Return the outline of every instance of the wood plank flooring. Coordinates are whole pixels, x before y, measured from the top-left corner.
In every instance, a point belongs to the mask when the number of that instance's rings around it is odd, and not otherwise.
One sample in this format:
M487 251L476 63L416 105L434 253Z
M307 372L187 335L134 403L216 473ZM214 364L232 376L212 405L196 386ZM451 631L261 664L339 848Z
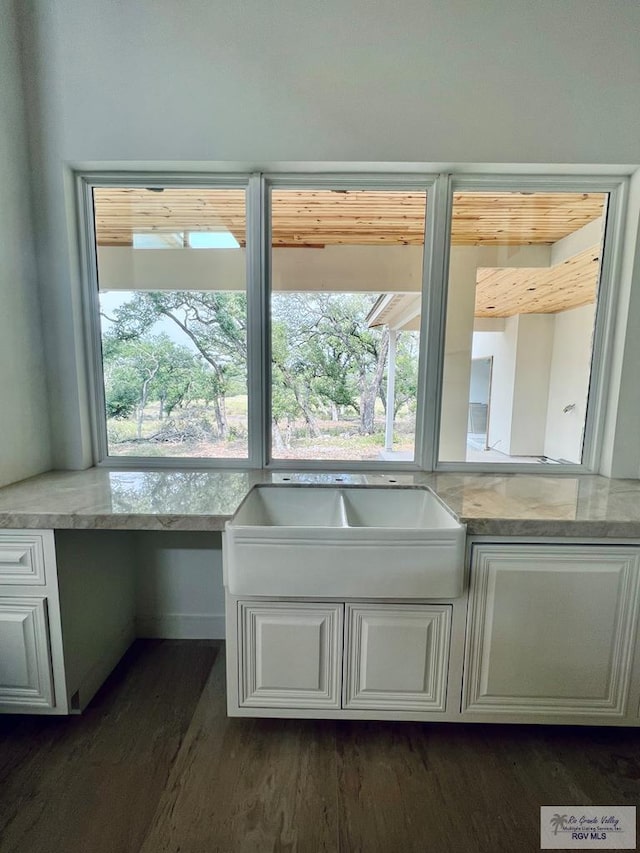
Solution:
M539 805L637 805L640 795L640 739L637 731L627 729L325 721L228 719L225 712L223 650L220 644L203 642L137 641L82 717L63 718L0 716L0 853L242 853L339 851L343 853L526 853L539 850Z

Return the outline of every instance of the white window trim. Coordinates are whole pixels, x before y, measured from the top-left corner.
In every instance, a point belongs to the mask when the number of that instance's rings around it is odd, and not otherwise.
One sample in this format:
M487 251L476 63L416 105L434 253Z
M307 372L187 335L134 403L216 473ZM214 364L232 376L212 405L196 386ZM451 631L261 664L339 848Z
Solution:
M270 265L271 253L270 216L267 216L264 245L267 312L265 325L267 337L265 355L267 370L265 423L267 427L265 434L267 438L265 468L276 471L295 469L301 471L334 471L338 470L361 471L424 471L424 457L426 445L424 426L425 422L424 411L428 345L426 324L421 325L414 455L414 461L386 461L273 459L271 455L271 419L270 415L271 393L271 368L269 307L271 291L271 272ZM434 215L435 189L440 177L430 173L414 173L398 174L376 173L359 174L327 173L319 175L315 173L266 173L264 177L267 205L264 210L270 211L271 189L334 189L423 190L426 194L425 236L423 254L422 293L422 312L426 310L430 278L432 274L433 225L437 219Z
M87 347L91 364L89 376L93 454L95 466L117 469L123 468L250 469L262 467L263 432L260 418L262 406L261 393L262 383L258 374L262 361L260 331L262 325L259 246L246 251L247 337L247 383L249 404L248 419L248 456L244 458L215 458L109 456L106 424L99 305L98 274L92 189L105 187L237 188L246 190L246 227L258 228L260 219L259 179L247 173L211 174L152 174L120 172L94 172L76 174L77 200L81 226L79 235L84 284L83 291L83 309Z
M432 438L433 460L429 470L467 473L486 472L494 473L565 474L593 473L599 470L602 451L607 399L607 378L610 374L614 327L617 306L619 269L621 261L623 228L629 180L627 176L561 175L511 175L465 174L451 176L448 187L446 220L447 226L444 260L440 285L432 281L432 311L440 321L433 348L428 354L432 383L431 392L437 401L437 421ZM558 464L446 462L438 460L444 353L452 204L454 192L461 189L482 191L575 192L609 193L604 235L591 360L591 371L584 432L582 462L578 464Z
M546 474L575 474L599 471L606 411L607 378L611 368L611 357L628 181L628 176L469 173L439 174L414 172L240 173L161 173L93 171L75 173L83 288L82 298L89 372L93 453L96 466L111 468L185 468L353 471L432 471ZM601 264L582 464L544 466L519 463L438 462L451 216L453 192L462 188L470 190L596 192L610 194ZM425 189L427 198L423 268L422 313L414 462L271 459L271 427L270 288L271 282L270 195L273 188ZM95 187L131 187L246 188L247 268L247 313L248 457L244 459L166 457L108 456L98 295L98 277L92 192Z

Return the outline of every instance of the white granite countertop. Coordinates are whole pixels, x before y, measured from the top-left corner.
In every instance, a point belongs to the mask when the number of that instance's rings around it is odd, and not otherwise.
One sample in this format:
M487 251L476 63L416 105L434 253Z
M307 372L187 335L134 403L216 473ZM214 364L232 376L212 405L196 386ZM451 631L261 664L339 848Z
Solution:
M612 480L597 476L557 476L537 474L497 475L492 474L352 473L274 473L261 471L159 470L135 471L92 469L76 472L50 472L0 489L0 528L187 530L221 530L251 488L258 483L337 484L360 486L430 486L464 524L470 534L500 536L560 536L623 539L640 539L640 480Z

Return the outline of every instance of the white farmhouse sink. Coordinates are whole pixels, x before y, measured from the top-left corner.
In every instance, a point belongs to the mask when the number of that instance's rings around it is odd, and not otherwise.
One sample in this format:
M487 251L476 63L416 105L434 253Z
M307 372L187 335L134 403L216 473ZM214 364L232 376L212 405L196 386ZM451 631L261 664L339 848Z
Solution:
M224 537L225 583L230 593L236 595L409 598L451 598L462 594L464 568L465 526L459 523L432 491L426 488L347 488L273 485L255 487L226 526Z

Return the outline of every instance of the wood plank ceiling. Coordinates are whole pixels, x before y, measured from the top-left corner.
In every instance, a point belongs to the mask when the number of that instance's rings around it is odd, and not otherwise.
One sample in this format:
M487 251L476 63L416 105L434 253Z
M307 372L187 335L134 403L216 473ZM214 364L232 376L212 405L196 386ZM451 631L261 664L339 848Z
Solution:
M307 190L277 189L272 192L272 246L277 247L320 248L331 245L422 245L424 241L426 192L363 190ZM457 246L486 245L502 246L552 244L603 215L607 195L595 193L458 192L454 194L451 243ZM194 231L230 231L242 247L246 242L245 195L243 189L201 189L167 188L159 192L143 188L95 188L94 195L96 234L98 246L132 246L134 233L180 233ZM479 271L475 316L509 316L515 313L551 312L594 302L597 287L599 247L594 247L551 269L483 269Z
M477 273L475 317L508 317L525 313L555 313L595 302L599 277L600 247L592 247L553 267L539 268L480 268Z
M422 192L392 191L273 190L272 241L274 246L377 245L423 245L424 239L426 193ZM133 233L230 230L242 246L246 240L244 191L235 189L184 189L170 188L157 192L142 188L98 188L94 190L97 245L132 245ZM583 193L506 193L463 192L454 194L452 239L453 245L523 245L555 242L601 215L604 199L603 194Z

